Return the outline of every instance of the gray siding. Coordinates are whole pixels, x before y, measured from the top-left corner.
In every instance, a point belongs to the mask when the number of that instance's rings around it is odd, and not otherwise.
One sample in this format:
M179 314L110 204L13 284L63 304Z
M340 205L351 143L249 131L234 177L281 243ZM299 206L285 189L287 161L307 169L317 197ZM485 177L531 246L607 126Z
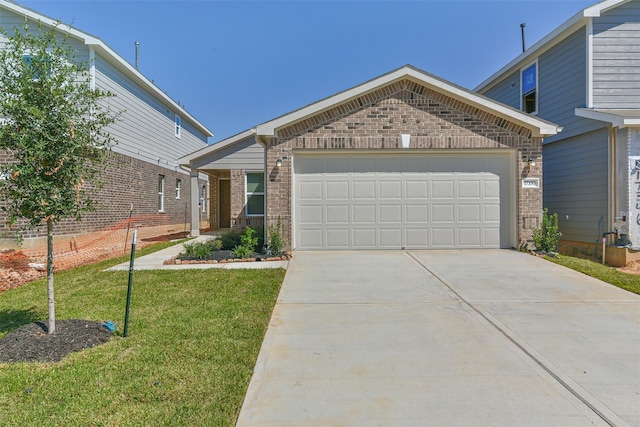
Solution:
M25 17L0 7L0 27L4 28L9 34L13 34L13 29L17 27L22 28L25 23ZM76 58L78 61L88 63L89 59L89 51L82 41L72 37L67 38L67 44L75 49L76 54ZM28 20L29 28L30 32L37 33L37 22L32 20ZM5 40L3 36L0 35L0 48L2 48ZM62 33L58 39L62 40Z
M586 45L586 28L581 28L553 48L541 55L538 60L539 84L538 93L539 99L538 116L558 124L563 127L563 131L556 136L546 139L547 143L570 137L585 131L580 128L590 122L575 115L575 108L586 106L586 70L587 66Z
M594 108L616 108L623 109L640 108L640 1L631 1L605 13L600 17L593 20L593 90Z
M264 146L255 141L255 137L250 137L201 158L194 160L193 166L199 169L208 170L214 170L218 169L229 170L235 169L240 170L264 170Z
M175 112L161 102L131 80L100 56L96 54L96 87L113 92L116 96L107 100L109 107L116 111L122 111L120 119L108 129L118 141L118 145L114 147L114 151L142 160L161 165L173 169L176 159L206 146L206 137L193 129L183 117L181 122L182 126L181 138L176 138L174 128Z
M608 226L608 131L604 129L543 146L543 205L548 208L550 213L558 213L560 230L563 234L562 239L581 242L595 242L598 237L598 232L603 233ZM598 227L599 221L601 225L600 231Z
M520 102L520 72L519 70L504 78L501 82L490 88L487 92L483 92L482 94L517 109L521 109Z

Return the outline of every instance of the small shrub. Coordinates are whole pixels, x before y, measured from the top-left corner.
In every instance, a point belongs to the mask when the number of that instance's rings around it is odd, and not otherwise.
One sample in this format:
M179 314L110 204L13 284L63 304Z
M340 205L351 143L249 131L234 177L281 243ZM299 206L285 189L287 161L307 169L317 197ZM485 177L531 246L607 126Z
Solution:
M223 233L220 239L222 242L222 248L228 250L232 250L241 243L241 234L234 230L230 230L224 233Z
M278 217L277 225L273 225L273 224L269 226L269 249L272 254L276 255L282 253L283 249L286 244L284 237L284 227L281 223L280 217Z
M207 243L211 250L216 251L221 250L223 247L223 243L221 239L219 238L215 238L217 239L209 240Z
M262 227L254 227L253 229L255 230L257 239L256 252L262 249L265 245L264 232L264 228Z
M557 213L548 216L548 209L544 208L541 227L534 230L533 237L534 243L537 249L546 252L557 252L558 246L558 242L562 234L559 230L558 223L558 217Z
M195 242L191 243L186 243L183 245L184 249L184 253L186 257L198 259L204 259L208 257L211 252L210 246L205 242Z
M241 244L236 246L234 249L234 253L241 258L247 258L251 256L254 252L258 243L258 237L256 234L256 230L248 226L243 233L240 238Z

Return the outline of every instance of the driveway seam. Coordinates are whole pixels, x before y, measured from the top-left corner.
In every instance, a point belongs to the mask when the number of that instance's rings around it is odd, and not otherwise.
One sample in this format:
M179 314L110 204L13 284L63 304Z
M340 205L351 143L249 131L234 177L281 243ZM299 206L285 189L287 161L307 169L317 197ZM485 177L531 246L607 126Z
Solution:
M550 375L556 381L564 388L577 398L600 418L611 426L628 427L629 425L601 402L566 375L558 368L513 333L508 328L492 315L481 308L477 307L473 304L445 278L427 266L418 259L409 251L404 252L424 269L441 283L467 306L495 328L501 334L518 349L537 365Z

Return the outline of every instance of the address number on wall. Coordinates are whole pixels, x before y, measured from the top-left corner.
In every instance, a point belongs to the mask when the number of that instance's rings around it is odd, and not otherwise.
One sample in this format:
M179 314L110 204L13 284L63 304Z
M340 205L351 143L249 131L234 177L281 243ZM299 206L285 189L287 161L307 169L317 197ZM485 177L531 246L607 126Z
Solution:
M540 188L540 182L539 178L526 178L522 180L522 188Z

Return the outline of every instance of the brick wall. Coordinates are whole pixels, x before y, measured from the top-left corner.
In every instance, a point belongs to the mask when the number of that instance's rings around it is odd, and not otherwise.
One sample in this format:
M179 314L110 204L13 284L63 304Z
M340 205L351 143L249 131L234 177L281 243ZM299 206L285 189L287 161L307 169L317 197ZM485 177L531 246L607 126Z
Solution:
M402 147L400 134L411 134L411 147L402 151L408 153L412 149L420 151L458 149L508 149L517 152L517 172L516 176L517 200L518 242L525 241L531 237L533 227L537 226L542 213L542 139L532 137L530 130L410 81L401 81L385 87L344 104L335 107L308 119L279 130L276 137L267 139L267 180L268 192L267 225L276 223L279 215L285 226L288 242L291 242L292 177L291 160L294 150L367 150L398 149ZM540 178L540 189L521 189L520 179L525 177ZM273 169L277 158L286 159L279 170ZM530 155L536 157L536 166L529 168L527 162ZM241 188L234 186L232 178L232 193Z
M99 203L96 211L84 213L82 221L64 220L55 225L54 232L57 236L66 235L84 234L115 227L127 222L131 214L135 221L132 226L157 228L158 232L177 232L190 229L190 179L189 175L113 152L108 156L101 179L105 185L100 189L92 188L90 183L86 183L88 189L92 189L92 199ZM0 240L0 249L11 246L13 242L12 233L6 226L6 216L0 211L0 231L5 239ZM25 247L29 247L31 241L41 241L40 237L46 236L45 226L24 233ZM165 175L164 212L158 212L158 183L159 175ZM181 179L181 198L176 200L176 179ZM201 214L201 224L208 226L208 211ZM0 161L9 161L9 157L0 155ZM200 180L200 186L205 185L206 181Z

